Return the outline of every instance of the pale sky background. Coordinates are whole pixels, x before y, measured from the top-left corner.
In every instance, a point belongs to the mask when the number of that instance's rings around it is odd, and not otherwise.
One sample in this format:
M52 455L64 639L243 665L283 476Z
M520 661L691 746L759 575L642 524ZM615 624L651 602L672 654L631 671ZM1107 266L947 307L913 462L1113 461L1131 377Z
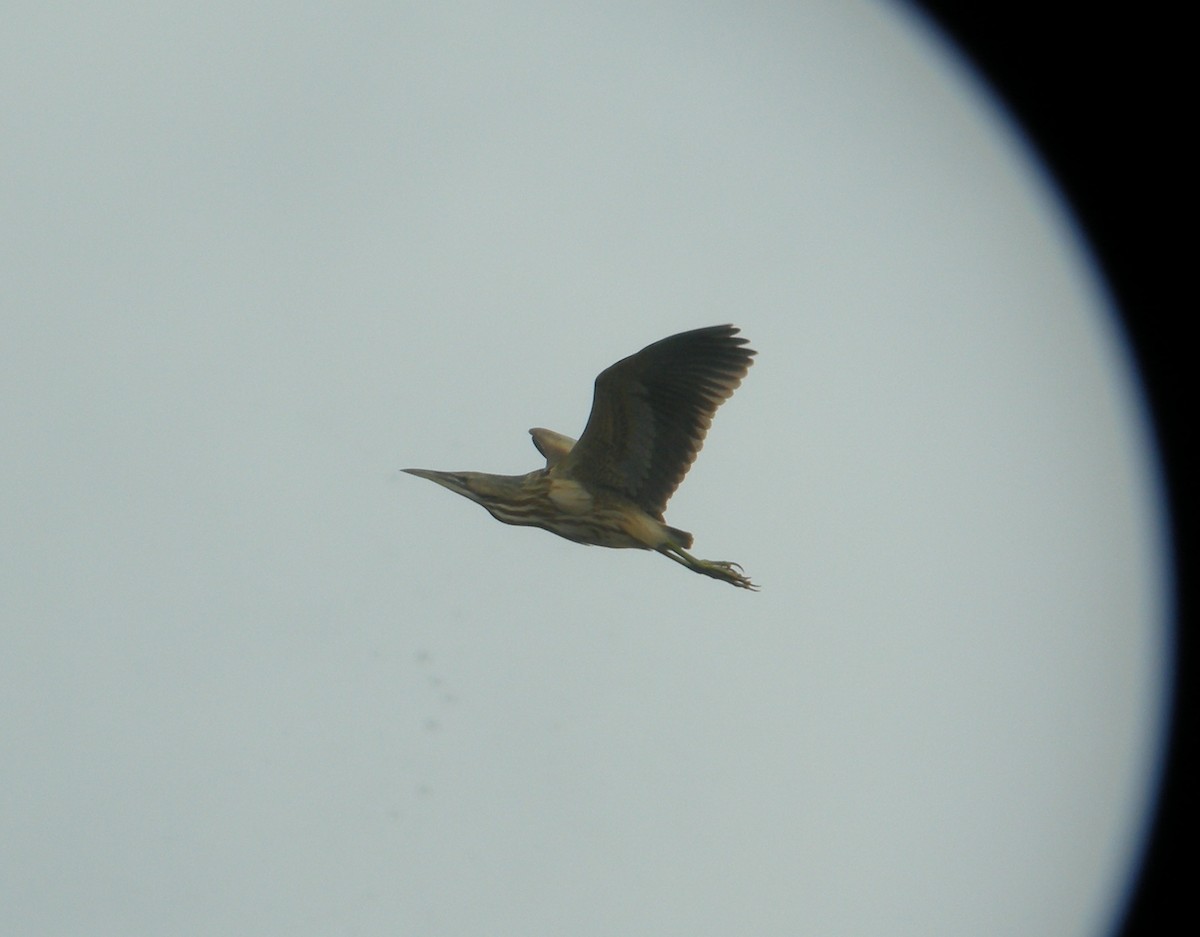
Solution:
M1143 407L1109 298L1064 207L1015 130L960 60L903 7L879 2L451 3L10 4L0 36L0 301L3 317L0 617L0 933L15 935L844 935L1105 935L1129 884L1160 749L1166 641L1162 508ZM697 556L740 561L763 590L753 595L692 574L654 554L581 547L537 530L512 528L399 467L525 472L541 464L526 428L582 429L596 372L675 331L728 321L761 353L666 515L695 534Z

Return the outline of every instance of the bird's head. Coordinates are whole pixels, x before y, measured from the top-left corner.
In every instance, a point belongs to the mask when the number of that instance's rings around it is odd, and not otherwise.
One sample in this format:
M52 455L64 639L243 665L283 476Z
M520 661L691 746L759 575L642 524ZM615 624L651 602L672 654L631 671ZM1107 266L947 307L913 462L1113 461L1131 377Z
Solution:
M523 476L508 476L466 471L456 472L447 472L410 468L402 471L432 481L475 502L490 508L497 500L510 496L519 489Z

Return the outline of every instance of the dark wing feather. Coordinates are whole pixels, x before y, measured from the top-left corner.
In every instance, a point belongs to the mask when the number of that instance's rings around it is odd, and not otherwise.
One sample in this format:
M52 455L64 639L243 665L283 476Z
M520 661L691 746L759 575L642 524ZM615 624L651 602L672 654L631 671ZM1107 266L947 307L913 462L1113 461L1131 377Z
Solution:
M754 351L744 347L746 339L736 337L739 329L726 325L680 333L655 343L605 369L596 379L592 410L582 436L561 465L561 473L588 484L617 491L659 519L666 504L686 474L702 446L714 413L740 384L752 362Z

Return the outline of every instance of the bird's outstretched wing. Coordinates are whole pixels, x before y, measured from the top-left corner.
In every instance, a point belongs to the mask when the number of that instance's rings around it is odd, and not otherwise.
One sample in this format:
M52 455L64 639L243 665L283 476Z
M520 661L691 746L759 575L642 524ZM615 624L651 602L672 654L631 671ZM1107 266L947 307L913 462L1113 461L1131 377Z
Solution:
M715 410L736 391L752 362L754 351L745 347L746 339L736 337L739 330L729 324L677 334L650 345L604 370L596 379L592 409L582 436L555 470L568 477L619 492L660 520L665 505L685 476L701 448Z

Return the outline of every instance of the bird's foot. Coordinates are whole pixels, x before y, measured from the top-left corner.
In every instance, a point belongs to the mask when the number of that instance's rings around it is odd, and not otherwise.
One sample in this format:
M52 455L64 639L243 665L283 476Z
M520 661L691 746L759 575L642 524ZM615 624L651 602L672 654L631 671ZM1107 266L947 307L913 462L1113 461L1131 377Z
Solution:
M697 560L693 569L703 574L732 584L740 588L757 591L759 587L752 583L750 579L744 575L744 569L738 564L733 562L721 561Z
M751 591L758 591L758 587L745 576L743 568L739 564L731 562L703 560L693 556L681 548L671 545L658 550L669 558L694 571Z

